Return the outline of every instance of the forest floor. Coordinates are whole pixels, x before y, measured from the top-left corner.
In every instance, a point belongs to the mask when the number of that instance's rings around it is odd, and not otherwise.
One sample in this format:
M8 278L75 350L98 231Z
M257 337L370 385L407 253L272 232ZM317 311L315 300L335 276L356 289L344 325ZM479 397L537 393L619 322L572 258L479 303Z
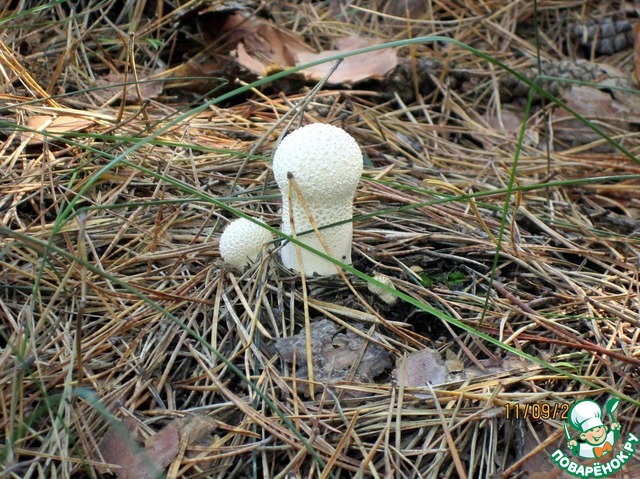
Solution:
M640 432L640 234L640 97L637 88L640 69L640 11L629 2L409 0L405 2L359 1L250 2L93 0L74 2L42 1L0 3L0 476L12 478L151 477L210 478L568 478L550 455L617 478L640 478L640 461L633 455L617 469L615 460ZM364 171L354 199L352 263L333 276L304 278L282 266L276 238L244 272L231 270L219 257L219 238L227 223L241 215L263 221L278 238L281 197L270 166L278 141L298 126L318 122L340 126L356 139L364 154ZM572 455L567 444L586 434L570 406L587 398L603 409L590 420L618 432L612 453L597 460ZM318 63L331 55L345 60Z

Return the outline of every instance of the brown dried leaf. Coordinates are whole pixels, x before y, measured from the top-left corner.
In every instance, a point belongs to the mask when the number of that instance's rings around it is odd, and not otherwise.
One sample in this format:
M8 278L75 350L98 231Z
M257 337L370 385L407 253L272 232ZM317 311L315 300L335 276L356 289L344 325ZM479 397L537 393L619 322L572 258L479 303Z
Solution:
M354 83L368 79L378 79L383 77L398 65L398 58L395 50L385 49L345 58L331 77L328 82L333 84ZM335 55L347 53L354 50L380 44L379 41L363 38L357 35L352 35L336 41L336 50L328 50L318 53L298 52L297 59L299 64L307 63ZM333 61L313 66L304 70L305 78L315 80L320 80L332 69Z
M218 427L218 423L213 419L207 416L201 415L195 415L191 416L187 416L181 424L181 432L183 436L186 436L188 446L199 441L206 436L212 434L214 430Z
M245 12L236 12L228 16L222 27L222 32L226 34L225 43L232 49L237 49L237 62L247 69L259 75L265 75L274 70L279 70L296 65L296 53L314 51L295 35L279 28L269 21L251 16Z
M80 131L94 125L94 121L70 115L61 115L57 116L45 115L36 115L29 118L26 125L30 129L52 133L63 133ZM27 141L28 144L33 145L42 144L45 140L45 135L29 132L22 133L22 139Z
M161 94L163 89L163 81L159 80L143 79L139 80L138 88L133 82L135 81L133 75L126 75L122 73L110 72L107 76L95 79L97 86L102 87L92 92L97 99L102 102L113 101L121 98L125 91L126 85L126 95L125 102L130 103L139 103L141 100L155 98Z
M627 114L622 114L627 108L621 103L617 101L608 93L600 89L584 85L572 85L563 95L563 99L569 107L589 120L605 120L608 126L628 130L630 125L625 121L630 119ZM564 142L570 147L579 146L600 140L600 136L577 120L564 109L557 109L554 113L553 117L554 137L558 140ZM607 144L598 147L598 151L609 151L612 147ZM601 126L606 132L607 128Z
M338 327L330 320L325 319L311 323L311 343L314 373L314 380L328 383L346 380L351 371L351 367L355 364L365 339L352 331L338 332ZM360 361L354 377L355 381L371 382L373 378L391 366L388 353L381 347L370 341ZM308 378L308 371L306 360L306 336L304 330L298 334L289 338L283 338L275 341L275 348L286 362L293 362L295 356L299 377Z
M447 349L445 353L445 361L444 363L450 373L457 373L461 372L465 370L464 364L456 355L451 349Z
M212 419L205 416L195 415L173 420L160 431L147 439L144 449L135 439L132 432L135 425L131 426L131 420L112 425L107 432L99 447L102 456L107 463L121 466L115 471L119 479L155 479L161 476L166 468L178 455L181 449L182 445L187 446L201 439L216 428L216 422ZM110 468L103 467L101 472L106 472Z
M405 387L413 388L424 387L430 382L433 387L447 382L479 378L493 375L498 376L518 370L522 370L525 366L523 361L520 357L510 355L497 361L489 360L479 360L484 370L474 365L466 366L457 358L453 352L447 351L447 357L444 361L437 351L427 348L411 354L404 358L398 360L392 376L396 382L403 383Z
M271 22L251 16L245 12L236 12L227 16L221 31L226 34L225 44L236 51L237 62L251 72L263 76L273 71L322 59L378 44L379 42L353 35L340 39L336 43L336 49L317 53L293 34L277 27ZM388 49L345 58L329 81L334 84L352 83L372 78L381 78L398 65L397 52ZM312 80L320 80L332 69L331 63L325 63L305 69L304 73L306 78Z
M154 466L152 459L148 457L145 451L134 437L135 425L135 421L129 418L123 422L119 422L112 424L99 445L99 450L105 462L119 466L119 468L113 471L107 467L102 468L103 472L109 471L116 473L118 479L156 479L162 474L163 470Z
M159 469L164 470L176 457L180 451L180 447L181 429L179 420L173 420L157 433L147 439L145 446L145 452Z
M156 465L164 470L179 455L182 446L187 447L199 441L213 432L217 425L215 421L207 416L199 415L195 415L173 420L168 424L159 432L147 440L145 450L149 457L154 461Z
M236 78L242 73L241 68L236 62L229 62L228 58L217 55L203 62L191 59L169 70L165 71L165 86L168 88L193 91L201 93L209 92L216 88L220 88L223 82L220 78Z
M270 68L270 66L266 65L249 54L244 45L245 44L239 43L237 47L237 59L238 63L248 70L253 72L259 75L263 76L267 75Z
M514 111L512 106L507 104L502 107L499 115L494 115L488 109L484 116L490 127L501 134L499 138L491 137L482 137L489 143L498 144L504 141L501 135L505 134L514 138L518 137L523 119L522 110ZM539 143L539 136L537 130L533 128L526 128L524 140L524 144L529 145L535 145Z
M136 461L136 455L140 449L134 438L134 434L137 428L135 421L130 418L126 418L123 422L119 422L110 426L99 445L99 451L104 461L109 464L125 465L132 464ZM111 469L105 466L97 467L101 473L108 473Z
M429 382L433 387L449 381L449 371L438 352L428 348L416 352L398 360L396 367L392 373L394 380L408 388L425 387Z
M479 378L494 375L498 376L503 375L519 370L524 370L525 366L534 368L538 367L530 363L526 362L520 357L513 355L509 355L504 358L501 358L496 361L489 359L480 360L479 363L483 366L484 370L474 365L466 367L464 372L467 379Z

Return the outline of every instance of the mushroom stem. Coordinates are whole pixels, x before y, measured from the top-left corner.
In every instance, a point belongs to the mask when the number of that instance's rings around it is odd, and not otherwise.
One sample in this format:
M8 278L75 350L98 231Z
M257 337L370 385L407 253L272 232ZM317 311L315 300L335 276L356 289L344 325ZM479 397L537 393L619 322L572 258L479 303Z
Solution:
M339 259L342 263L351 264L352 234L353 228L352 221L352 201L333 211L336 219L332 223L348 221L342 224L321 229L315 220L316 216L300 191L292 174L289 177L290 190L288 196L283 197L282 214L283 222L281 228L282 232L298 239L305 244L334 258ZM293 243L287 243L282 247L281 258L284 265L292 270L308 272L308 265L313 265L313 271L308 276L315 274L322 275L338 274L337 265ZM300 208L291 208L291 203L298 203ZM298 267L301 261L303 268ZM299 248L299 254L295 250Z

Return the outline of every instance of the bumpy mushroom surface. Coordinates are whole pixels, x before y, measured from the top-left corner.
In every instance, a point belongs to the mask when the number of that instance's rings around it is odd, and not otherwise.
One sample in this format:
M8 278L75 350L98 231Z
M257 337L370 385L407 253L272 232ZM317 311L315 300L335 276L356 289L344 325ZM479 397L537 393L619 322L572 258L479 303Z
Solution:
M294 229L299 240L317 250L324 252L346 264L351 264L353 200L363 167L362 153L354 138L340 128L325 124L311 124L294 131L283 139L274 155L273 170L276 181L282 193L282 232L292 236ZM307 276L337 274L336 265L300 247L302 264L299 263L296 251L297 246L287 242L281 249L281 258L284 265ZM290 177L294 179L307 206L318 227L346 220L344 224L319 230L329 249L328 253L314 231L297 192L290 186Z
M388 305L392 305L396 303L398 299L398 297L379 286L369 283L367 285L369 291L377 296ZM395 290L396 288L391 279L386 275L379 273L375 273L374 279Z
M264 245L273 239L271 232L245 218L239 218L228 225L221 236L219 246L221 256L227 265L236 270L243 271L246 266L256 260Z

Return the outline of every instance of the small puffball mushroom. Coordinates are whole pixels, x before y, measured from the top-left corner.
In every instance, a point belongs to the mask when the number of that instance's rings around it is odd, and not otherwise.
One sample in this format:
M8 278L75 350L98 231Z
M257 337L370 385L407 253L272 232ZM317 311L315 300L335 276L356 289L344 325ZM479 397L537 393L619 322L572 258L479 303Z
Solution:
M340 128L331 125L318 123L308 125L294 131L283 139L274 154L273 169L275 179L282 193L282 232L293 237L293 227L297 237L301 242L346 264L351 264L353 201L363 168L363 158L362 153L354 138ZM289 242L281 248L281 258L284 265L307 276L337 274L336 265L307 250ZM316 234L298 194L290 184L290 178L293 178L306 205L318 228L341 221L348 221L340 225L319 230L329 251L327 251ZM300 251L301 261L299 265L296 248Z
M238 271L243 271L246 266L256 260L265 244L269 242L273 239L271 232L257 224L245 218L240 218L231 222L222 233L219 244L220 253L226 265Z
M379 286L369 283L368 282L367 287L370 292L376 295L383 301L389 305L392 305L396 303L398 299L398 297ZM380 273L376 273L373 278L383 284L395 290L396 288L391 279L386 275Z

